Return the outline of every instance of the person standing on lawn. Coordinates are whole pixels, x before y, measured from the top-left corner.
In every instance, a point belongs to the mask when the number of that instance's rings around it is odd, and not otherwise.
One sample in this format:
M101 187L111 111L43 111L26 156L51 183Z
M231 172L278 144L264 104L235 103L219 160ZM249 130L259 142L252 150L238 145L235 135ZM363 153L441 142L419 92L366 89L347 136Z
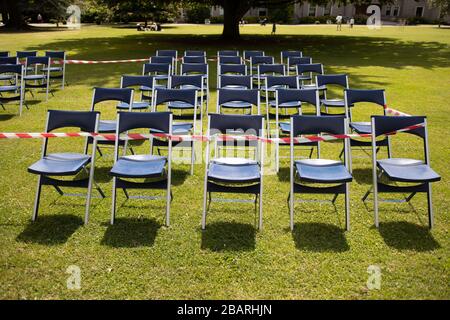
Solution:
M353 28L355 21L353 17L351 17L350 22L350 28Z
M341 31L342 29L342 21L343 17L340 15L336 16L337 31Z
M276 33L276 23L274 23L273 22L271 35L275 35Z

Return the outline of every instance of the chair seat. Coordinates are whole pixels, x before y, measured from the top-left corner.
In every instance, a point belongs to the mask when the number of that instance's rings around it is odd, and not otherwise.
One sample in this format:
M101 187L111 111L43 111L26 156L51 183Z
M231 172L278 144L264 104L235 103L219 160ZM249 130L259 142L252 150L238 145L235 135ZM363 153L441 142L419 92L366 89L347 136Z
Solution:
M211 161L208 172L208 179L214 181L218 182L231 183L254 183L260 181L260 168L259 164L255 161L247 159L239 158L219 158Z
M194 109L194 107L192 104L180 101L173 101L168 103L168 108L171 109Z
M267 91L271 92L275 92L278 89L284 89L287 87L284 85L275 85L270 87L269 88L268 86ZM266 91L266 86L264 85L260 87L260 90L265 91Z
M200 87L193 85L184 85L180 86L180 89L192 89L201 90L201 87Z
M222 89L230 89L241 90L250 89L246 86L240 85L225 85L227 86L223 86Z
M352 181L352 176L342 162L334 160L320 159L307 159L295 161L295 165L297 172L297 177L302 181L308 182L327 183L343 183Z
M301 102L299 101L288 101L290 102L286 102L279 104L279 108L296 108L301 107ZM275 100L271 100L270 102L269 100L269 105L272 107L276 107L276 102Z
M140 86L140 90L143 91L152 91L152 88L147 86ZM156 84L154 86L155 89L163 89L168 88L164 85Z
M146 109L150 107L150 103L149 102L135 101L132 106L132 110L139 110ZM118 109L123 109L128 110L129 108L129 104L124 102L120 102L116 107Z
M193 123L185 122L173 122L172 125L172 130L173 134L180 135L185 134L189 134L189 133L193 128ZM162 130L152 129L151 128L150 133L162 133Z
M47 77L47 76L42 74L38 74L36 75L27 75L22 78L25 80L37 80L46 79Z
M405 182L433 182L438 181L442 178L431 168L420 160L400 158L391 158L387 159L377 160L377 166L384 171L391 181Z
M320 101L322 105L323 105L327 107L345 107L345 103L344 100L340 99L321 99Z
M19 87L21 86L9 85L7 86L0 86L0 92L10 92L15 91L21 88Z
M11 80L15 78L15 76L14 75L6 74L0 74L0 81L9 80Z
M49 71L52 72L62 72L63 70L63 68L61 67L52 67L48 68L42 68L42 71L45 72Z
M350 125L351 128L358 133L371 133L371 123L369 122L351 122Z
M298 75L297 78L302 81L306 81L311 80L311 77L308 75Z
M142 178L163 177L165 172L164 168L167 161L167 158L163 156L147 155L132 155L128 156L120 157L111 170L110 173L113 176L127 178Z
M241 101L230 101L232 102L228 102L221 105L221 107L228 108L251 108L252 106L252 104L247 102Z
M56 153L47 155L43 158L33 164L28 168L28 172L35 174L38 174L52 176L65 176L74 175L78 173L84 166L90 162L91 157L88 155L77 153Z
M116 132L117 121L115 120L100 120L99 122L99 126L98 131L103 133L107 133Z
M327 90L326 86L321 86L317 87L316 84L303 84L305 85L301 85L301 89L316 89L320 91L323 90Z

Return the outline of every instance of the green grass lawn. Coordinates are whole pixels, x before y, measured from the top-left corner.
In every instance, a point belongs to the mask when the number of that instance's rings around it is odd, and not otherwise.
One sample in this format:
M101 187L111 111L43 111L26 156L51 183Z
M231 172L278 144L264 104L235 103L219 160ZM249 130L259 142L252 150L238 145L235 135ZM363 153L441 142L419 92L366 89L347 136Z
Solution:
M93 200L90 223L83 227L84 201L79 198L59 198L52 189L44 187L39 219L34 224L30 222L37 177L27 173L27 167L39 158L41 140L0 140L1 156L0 163L0 299L77 299L81 298L194 299L228 298L233 299L361 299L450 298L449 169L450 31L431 27L385 27L379 31L358 27L337 32L333 26L279 26L276 37L269 36L271 27L249 26L242 27L243 41L223 43L219 38L221 26L169 25L160 33L143 33L131 29L102 26L86 26L78 31L50 31L0 34L0 51L62 49L73 59L120 59L149 57L158 49L204 49L213 57L218 49L262 49L278 58L281 49L299 49L325 66L326 73L349 73L351 88L385 88L389 106L410 114L428 116L432 167L442 175L442 181L434 185L435 227L430 233L427 228L426 197L418 194L410 204L380 204L380 230L374 229L371 201L366 207L360 199L371 185L371 164L369 158L354 159L354 180L351 185L351 232L345 232L343 198L337 202L337 210L326 204L296 204L295 231L290 233L287 201L288 189L288 162L284 158L280 174L267 174L264 181L264 231L255 230L253 205L213 203L205 232L200 230L204 165L197 165L193 176L188 175L188 165L175 165L171 227L164 227L164 201L125 200L123 193L119 192L117 219L115 226L109 226L111 183L108 173L112 163L110 155L97 159L96 178L109 197ZM39 100L43 94L37 96L19 119L15 105L7 106L5 111L0 110L0 132L38 132L44 130L47 109L89 110L93 86L118 87L121 74L139 74L142 69L141 63L106 65L68 65L67 70L68 87L63 91L57 90L47 103ZM67 290L65 268L74 264L81 268L81 290ZM368 290L366 284L369 265L380 266L382 274L381 290ZM399 137L394 145L394 154L419 155L411 148L413 139ZM80 140L59 139L50 141L64 149L81 145ZM211 87L215 87L216 65L210 61ZM102 118L113 118L115 108L102 108ZM369 117L368 110L355 110L355 117L363 120ZM210 105L215 106L215 88Z

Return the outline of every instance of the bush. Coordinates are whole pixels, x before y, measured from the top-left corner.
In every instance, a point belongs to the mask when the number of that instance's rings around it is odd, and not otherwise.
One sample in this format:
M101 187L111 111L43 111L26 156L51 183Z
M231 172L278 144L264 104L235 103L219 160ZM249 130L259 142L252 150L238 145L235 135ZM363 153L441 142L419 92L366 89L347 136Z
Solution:
M243 17L242 19L246 21L246 23L251 24L255 24L260 22L261 18L256 16L251 16L247 17Z
M192 23L196 23L201 24L199 23L204 23L205 19L209 19L210 17L210 10L209 6L199 5L192 5L192 7L188 9L186 13L187 17L187 22Z
M286 24L292 22L292 17L293 7L294 6L291 5L287 6L280 6L280 7L269 10L269 22L274 23L282 23Z
M439 21L433 20L429 20L425 18L421 17L412 17L407 19L407 24L409 25L426 24L439 24Z
M214 16L210 17L210 22L213 24L222 24L224 21L224 17L222 16Z

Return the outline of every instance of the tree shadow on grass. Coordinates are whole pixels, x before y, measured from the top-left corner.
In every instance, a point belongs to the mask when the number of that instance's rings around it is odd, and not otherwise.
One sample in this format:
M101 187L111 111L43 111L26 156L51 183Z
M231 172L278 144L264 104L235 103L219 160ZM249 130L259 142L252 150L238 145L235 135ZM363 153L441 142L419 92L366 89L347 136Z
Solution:
M114 225L108 225L108 227L101 242L102 245L118 248L125 247L125 248L142 247L146 246L147 247L153 246L157 234L162 225L154 219L150 219L144 218L145 219L127 218L117 218Z
M400 222L380 222L379 231L385 242L389 246L398 250L411 250L420 252L427 251L431 251L441 247L439 243L434 238L427 227L418 225L411 223L402 221Z
M349 250L349 246L345 237L343 229L333 225L321 223L295 223L292 234L297 249L305 251L326 252L344 252Z
M56 215L39 217L35 222L28 224L24 230L17 236L16 240L21 242L32 243L36 243L46 245L56 245L65 243L71 236L83 223L82 219L77 216L65 214L60 214Z
M370 168L354 168L352 173L353 177L357 182L361 184L370 185L373 183L372 178L372 169Z
M378 66L397 69L412 66L416 66L429 69L450 66L448 45L439 42L401 41L394 38L327 35L279 35L276 40L259 35L244 35L240 41L224 41L217 35L139 33L135 35L127 35L119 37L68 39L57 40L27 47L28 50L48 50L54 48L75 52L69 58L97 60L122 59L150 57L158 49L177 49L180 53L187 49L197 49L207 51L208 56L215 56L218 49L234 49L243 50L248 48L265 50L267 55L271 55L278 59L280 50L284 48L304 50L305 55L314 57L314 61L323 63L327 68L327 73L332 73L341 68L357 67ZM113 65L78 65L67 69L69 82L75 84L82 84L102 86L109 82L119 78L121 74L137 74L141 73L142 64L115 64ZM353 74L351 83L367 83ZM210 78L214 81L216 69L211 67ZM378 86L387 82L381 77L380 81L372 84ZM216 62L210 62L210 66L214 66ZM130 48L134 49L130 57Z
M201 248L217 252L238 251L250 251L255 250L256 229L252 225L232 222L216 222L214 223L207 224L206 229L202 231L202 235Z

